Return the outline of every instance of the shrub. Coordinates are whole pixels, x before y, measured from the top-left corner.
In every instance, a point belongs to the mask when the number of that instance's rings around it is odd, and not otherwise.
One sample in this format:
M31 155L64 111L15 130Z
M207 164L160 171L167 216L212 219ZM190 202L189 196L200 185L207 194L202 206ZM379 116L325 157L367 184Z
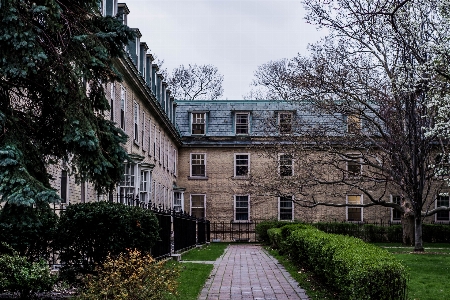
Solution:
M433 243L433 242L440 243L446 243L450 242L450 226L447 224L443 225L439 224L423 224L423 238L424 242L428 242Z
M0 291L6 290L10 292L19 292L21 299L29 299L35 293L51 290L56 280L56 276L52 276L48 265L44 260L40 260L37 262L29 262L26 257L20 256L16 253L12 255L6 254L0 255Z
M295 261L305 263L315 274L319 276L345 299L404 299L406 290L407 274L405 267L395 259L393 255L383 249L366 243L359 239L352 237L325 233L315 229L306 229L293 230L290 236L284 241L285 249Z
M162 262L155 262L153 258L149 255L142 255L138 250L134 250L120 254L115 258L108 256L105 262L98 270L98 276L87 276L87 284L85 289L77 299L84 300L109 299L114 300L126 299L141 300L164 299L164 296L169 293L176 294L177 280L180 271L175 267L170 268L166 267Z
M267 221L263 221L257 224L255 229L257 236L258 241L268 244L271 243L270 238L268 234L268 229L273 228L279 228L284 226L288 224L294 224L291 222L285 221L269 220Z
M0 240L10 245L20 256L24 256L31 261L37 261L40 259L48 259L53 247L52 242L54 239L58 217L53 211L47 203L37 203L35 207L11 204L7 203L0 212ZM11 254L11 252L7 249L0 247L0 253Z
M70 205L61 216L58 226L57 243L60 250L60 261L65 264L61 270L62 277L70 282L74 282L76 274L94 273L95 264L102 264L110 253L114 256L126 251L126 249L136 249L148 254L158 238L158 221L152 212L138 207L129 207L120 203L98 202Z

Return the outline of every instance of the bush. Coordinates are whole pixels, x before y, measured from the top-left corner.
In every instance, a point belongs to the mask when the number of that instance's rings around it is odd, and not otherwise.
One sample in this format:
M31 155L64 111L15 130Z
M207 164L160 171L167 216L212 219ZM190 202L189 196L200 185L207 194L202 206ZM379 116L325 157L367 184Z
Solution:
M60 260L64 265L61 270L62 277L70 282L74 282L77 274L94 273L95 265L103 263L109 254L114 256L127 251L126 249L135 249L148 254L157 240L159 228L157 220L152 212L138 207L129 207L120 203L98 202L70 205L61 216L58 226L57 237L57 244L60 251Z
M47 203L37 203L35 207L11 204L7 203L0 212L0 240L11 246L20 256L24 256L31 261L37 261L40 259L48 259L53 247L52 242L54 239L58 217L53 211ZM0 247L0 253L7 254L13 254L7 249Z
M405 299L406 293L407 271L388 251L366 243L359 239L352 237L325 233L316 229L307 228L292 231L289 237L284 241L285 251L298 263L304 263L327 284L337 291L343 299Z
M20 295L21 299L29 299L34 294L38 292L48 291L52 289L56 280L56 276L51 276L48 264L43 260L36 262L29 262L26 257L20 256L16 253L13 255L6 254L0 255L0 291L6 290L13 293L18 292Z
M98 276L88 276L86 288L77 299L84 300L109 299L114 300L125 299L142 300L163 299L166 294L171 293L176 294L177 280L180 271L176 268L169 269L161 262L155 262L153 258L149 255L142 255L137 249L124 254L119 254L117 258L108 257L102 266L98 269Z
M437 224L423 224L423 241L425 242L434 243L432 242L439 243L446 243L450 242L450 226L447 224L443 225Z
M294 224L291 222L285 221L269 220L267 221L263 221L257 224L255 229L257 236L257 240L266 244L267 244L271 243L270 238L268 234L268 230L271 228L279 228L284 226L288 224Z

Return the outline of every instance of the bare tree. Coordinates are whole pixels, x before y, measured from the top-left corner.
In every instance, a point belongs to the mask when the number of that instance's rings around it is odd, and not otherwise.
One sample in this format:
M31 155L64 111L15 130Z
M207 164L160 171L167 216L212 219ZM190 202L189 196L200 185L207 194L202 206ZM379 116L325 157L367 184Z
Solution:
M217 68L211 65L191 65L189 64L187 68L183 65L173 70L172 75L168 80L168 84L173 96L177 99L184 100L194 100L198 99L205 100L215 100L222 96L223 92L222 84L223 80L223 75L219 74Z
M291 100L293 92L296 88L292 84L291 78L293 70L290 66L290 60L285 58L280 60L267 62L267 63L260 65L254 73L255 77L251 85L253 87L249 94L242 96L248 100Z
M280 146L267 147L265 152L275 157L274 151L290 152L297 165L304 166L306 171L288 179L283 176L267 186L262 178L254 178L251 186L282 194L291 188L301 196L295 201L303 206L314 207L323 205L330 206L363 207L378 205L394 208L403 214L404 235L406 242L414 231L415 251L423 251L422 234L423 218L449 209L448 205L435 205L434 201L444 186L443 176L449 175L443 172L448 164L448 148L443 131L435 131L436 117L445 118L444 114L437 114L437 102L449 96L448 69L450 55L448 11L449 5L447 1L339 0L312 0L304 2L308 12L308 21L328 29L331 34L319 43L310 47L310 57L299 56L291 61L295 70L290 76L295 87L293 99L302 99L302 108L306 117L298 119L291 135L281 137ZM319 193L334 195L350 194L356 191L365 195L365 203L336 203L316 200ZM391 203L386 195L396 192L403 198L401 203Z

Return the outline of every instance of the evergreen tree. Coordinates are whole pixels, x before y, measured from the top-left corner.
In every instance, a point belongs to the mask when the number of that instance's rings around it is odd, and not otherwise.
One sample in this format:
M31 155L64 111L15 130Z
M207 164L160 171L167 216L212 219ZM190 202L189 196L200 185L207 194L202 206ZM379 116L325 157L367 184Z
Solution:
M114 67L114 60L124 55L124 46L133 36L133 32L114 17L105 17L100 14L97 0L80 0L76 1L62 0L0 0L0 194L1 200L9 203L29 205L40 201L53 202L60 198L50 185L51 176L48 171L49 166L65 161L69 172L79 181L90 181L99 193L106 193L121 177L122 163L128 158L123 146L127 138L124 132L116 128L112 122L103 117L110 107L105 97L104 84L109 81L120 80L120 75Z

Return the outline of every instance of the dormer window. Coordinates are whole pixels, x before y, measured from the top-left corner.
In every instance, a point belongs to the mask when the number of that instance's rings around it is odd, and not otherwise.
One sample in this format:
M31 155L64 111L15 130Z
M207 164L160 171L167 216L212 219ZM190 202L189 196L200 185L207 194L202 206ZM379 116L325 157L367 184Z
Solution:
M357 134L361 132L361 120L360 116L355 114L356 115L351 115L347 116L347 132L350 134Z
M290 134L292 131L292 126L293 116L292 112L280 112L278 116L279 133L282 134Z
M249 133L249 113L236 113L235 116L235 131L237 135L248 135Z
M206 113L204 112L201 112L197 113L192 113L191 127L192 131L191 129L193 135L204 135L206 131Z

